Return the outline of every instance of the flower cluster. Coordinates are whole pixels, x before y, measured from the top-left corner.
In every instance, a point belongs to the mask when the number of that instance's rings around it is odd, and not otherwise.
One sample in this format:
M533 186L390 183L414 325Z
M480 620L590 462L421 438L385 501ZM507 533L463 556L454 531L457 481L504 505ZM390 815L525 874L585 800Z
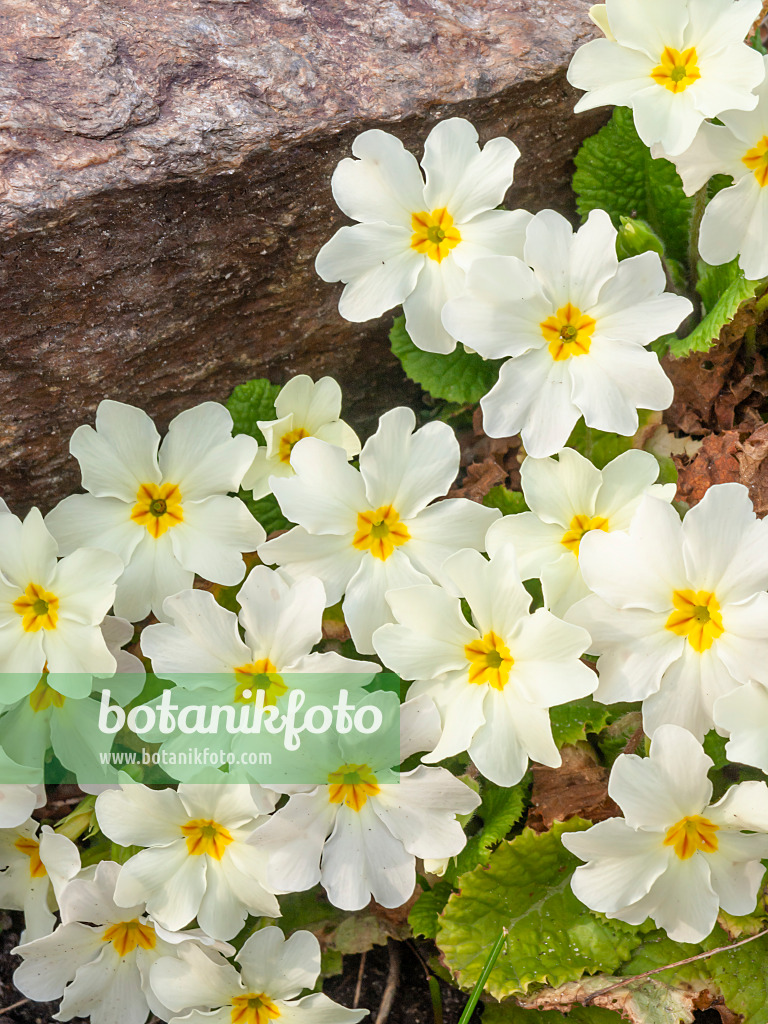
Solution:
M421 166L394 136L376 128L360 135L332 178L333 197L355 224L342 226L317 255L319 276L344 283L339 309L348 320L368 320L401 303L412 343L438 361L461 344L475 360L501 360L497 383L479 401L489 436L521 435L522 511L512 514L452 493L462 466L458 436L435 410L389 409L363 445L342 416L338 382L295 375L246 430L219 403L207 402L174 417L163 440L143 410L109 400L70 439L85 492L68 496L45 517L35 508L22 520L0 503L0 905L25 914L15 984L31 1000L62 999L57 1019L89 1018L96 1024L144 1024L150 1012L166 1022L265 1024L277 1020L355 1024L367 1011L342 1007L314 988L321 970L319 940L304 929L286 937L276 925L283 897L319 886L337 909L400 908L415 894L418 872L440 870L468 850L466 826L490 791L518 786L533 762L556 769L563 761L550 710L579 701L636 705L649 749L615 757L608 792L623 813L561 840L584 863L572 874L572 890L588 909L637 927L650 918L675 941L701 941L719 915L752 912L768 855L768 785L752 777L713 797L704 737L716 729L730 758L768 773L768 521L757 519L745 486L716 484L684 517L654 455L631 447L598 465L566 445L576 423L625 437L637 434L639 410L664 410L674 394L651 343L675 330L694 307L672 291L659 252L617 256L617 230L607 212L595 209L577 231L558 213L501 209L520 152L509 138L492 139L482 148L470 122L451 117L428 134ZM700 252L714 263L740 256L745 273L768 274L763 237L768 219L768 102L764 61L742 41L760 0L608 0L590 13L605 35L578 50L568 77L586 92L577 110L610 103L631 104L641 139L675 161L690 192L721 171L735 178L706 208ZM388 670L402 677L392 724L400 756L365 754L348 729L314 756L307 778L283 783L224 766L205 778L191 762L157 789L138 761L118 775L101 724L107 691L135 716L170 696L177 711L269 711L271 723L295 700L297 679L340 714L377 689ZM54 828L31 817L45 802L45 772L51 762L74 774L90 796ZM180 756L185 735L169 735L161 720L149 737L163 756ZM256 729L229 735L223 753L242 765ZM288 526L268 534L256 516L265 499Z

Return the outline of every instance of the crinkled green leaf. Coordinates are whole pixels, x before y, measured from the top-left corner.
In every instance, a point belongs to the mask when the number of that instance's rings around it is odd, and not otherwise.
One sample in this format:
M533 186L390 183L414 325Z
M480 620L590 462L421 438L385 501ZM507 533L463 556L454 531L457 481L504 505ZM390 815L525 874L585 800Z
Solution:
M256 438L261 446L267 442L257 425L257 421L268 421L276 418L275 401L281 389L279 385L274 385L266 379L258 378L236 386L225 404L232 417L234 426L233 432L235 435L244 433Z
M510 490L501 485L497 485L490 489L483 499L482 504L488 507L496 508L500 509L503 515L516 514L528 510L528 506L522 493Z
M669 349L672 355L679 358L693 352L707 352L718 339L723 328L732 321L743 302L753 297L763 281L746 280L740 272L719 294L719 298L713 299L718 290L718 285L726 279L726 272L721 268L709 268L702 273L697 286L702 296L706 295L713 302L704 318L692 332L684 338L671 338Z
M437 933L439 915L443 910L453 890L452 885L447 881L441 880L430 889L425 890L419 897L411 909L408 917L408 921L415 936L423 936L434 939Z
M259 521L266 533L270 534L277 530L286 529L293 525L283 514L277 501L273 494L269 494L259 500L254 500L250 493L241 489L239 495L246 505L253 516Z
M671 986L682 981L704 983L709 989L722 995L728 1009L744 1017L743 1024L765 1024L768 1001L768 935L742 946L716 953L710 957L654 976ZM728 944L732 941L724 930L718 926L700 945L675 943L660 931L648 936L635 952L631 960L622 967L621 974L628 976L642 973Z
M551 707L550 714L553 737L558 747L586 740L587 733L600 733L611 722L612 714L610 706L595 702L592 698L587 697L570 703Z
M401 363L407 376L419 385L434 398L462 404L476 404L497 383L499 369L504 360L484 360L479 354L466 352L460 343L452 353L446 355L424 352L414 345L405 328L405 316L395 318L390 334L392 351Z
M456 883L459 876L479 865L487 863L493 847L506 837L511 828L519 821L525 808L530 782L527 778L513 787L503 787L489 781L484 781L481 790L482 804L475 810L475 815L482 820L482 828L476 834L470 836L465 847L450 865L446 875L446 880Z
M709 265L700 260L697 266L698 277L696 285L696 289L701 297L705 313L712 309L722 294L736 281L745 277L737 264L739 260L735 259L728 263L716 266Z
M490 949L503 926L509 929L508 939L491 974L487 988L494 999L526 992L532 984L560 984L580 978L585 972L612 971L628 958L640 939L638 934L613 928L613 923L592 914L575 898L570 887L571 875L581 861L566 850L559 839L562 832L584 830L588 823L576 818L556 823L549 832L539 835L527 829L513 840L500 844L486 864L461 877L461 891L452 895L440 919L437 943L462 988L471 988L478 979Z
M592 209L606 209L618 229L621 216L643 219L663 242L666 255L681 263L687 263L688 236L693 200L685 195L680 178L673 164L663 159L653 159L648 148L640 139L635 129L631 109L617 106L610 122L597 133L585 141L575 159L576 171L573 180L573 188L577 195L577 209L584 220Z

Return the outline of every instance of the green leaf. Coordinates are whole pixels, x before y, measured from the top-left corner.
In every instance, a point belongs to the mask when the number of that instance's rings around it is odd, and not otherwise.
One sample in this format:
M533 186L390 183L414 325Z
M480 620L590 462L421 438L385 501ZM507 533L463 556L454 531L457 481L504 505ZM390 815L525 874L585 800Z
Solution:
M500 509L503 515L515 514L529 510L528 506L522 493L509 490L502 485L496 485L488 492L483 499L482 504L488 507Z
M653 159L649 150L640 139L635 129L631 109L617 106L610 122L596 134L585 141L575 159L576 169L572 185L577 195L577 209L584 220L592 209L605 209L618 230L621 217L642 218L663 242L666 255L683 264L687 262L689 227L693 200L685 195L681 180L672 163L663 159Z
M484 781L481 790L482 803L474 814L484 822L480 831L469 837L466 845L446 872L446 880L456 883L460 876L479 865L486 864L491 855L492 848L504 838L510 830L521 818L525 808L531 781L527 778L513 787L502 787L489 781Z
M251 513L260 523L268 535L275 531L286 529L294 525L284 516L274 495L269 494L259 500L254 500L250 493L241 489L238 496L243 500Z
M558 984L579 979L585 972L611 971L628 958L641 937L590 913L573 895L569 881L580 860L566 850L559 839L562 832L584 830L588 823L575 818L563 823L557 822L549 832L539 835L528 829L510 842L503 842L490 856L487 866L480 866L461 877L461 891L452 895L440 919L437 943L448 965L464 989L476 983L490 949L502 926L509 928L509 938L489 978L488 991L497 999L524 992L533 984Z
M276 419L275 401L281 389L279 385L273 385L267 379L260 378L246 382L235 387L226 404L233 420L233 434L247 434L257 439L260 445L265 445L265 439L257 425L257 421L267 421Z
M741 272L718 295L718 286L726 280L724 268L709 268L704 264L699 264L701 271L697 287L709 311L695 329L686 338L672 338L669 349L672 355L679 358L693 352L707 352L718 339L723 328L732 321L742 303L752 298L764 281L745 280ZM707 298L712 302L711 306L706 302Z
M553 736L558 748L567 744L572 745L586 740L588 733L599 733L606 727L613 717L611 710L608 706L596 702L589 697L550 708L550 716Z
M408 921L416 937L420 935L433 939L437 936L438 924L438 917L443 910L453 890L449 882L441 880L430 889L425 890L419 897L411 909L408 917Z
M405 316L396 318L389 335L393 353L399 359L407 376L435 398L463 404L476 404L497 383L499 369L504 360L485 360L477 353L467 353L460 343L453 352L447 355L423 352L414 345L405 328Z
M728 1009L744 1017L743 1024L765 1024L765 1011L768 1004L768 935L742 946L716 953L708 959L698 961L655 976L670 986L683 981L704 983L708 988L721 994ZM626 976L637 974L696 955L701 952L729 944L730 940L726 932L718 926L700 945L675 943L660 931L650 936L639 946L631 960L622 967L621 973Z
M722 294L736 281L745 278L738 265L738 258L728 263L716 266L709 265L700 260L697 266L698 275L696 289L701 297L705 313L712 309Z

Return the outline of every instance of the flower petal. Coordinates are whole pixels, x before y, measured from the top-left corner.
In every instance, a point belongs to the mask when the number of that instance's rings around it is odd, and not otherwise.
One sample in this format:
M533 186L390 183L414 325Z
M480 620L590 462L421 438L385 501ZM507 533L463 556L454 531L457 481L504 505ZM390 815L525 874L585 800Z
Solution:
M427 352L445 354L455 350L456 339L451 336L443 325L440 314L447 301L464 291L465 274L451 252L447 257L440 263L430 258L426 258L414 288L402 300L406 329L415 346Z
M357 571L366 555L352 547L351 533L343 536L329 535L312 535L301 527L296 527L282 535L274 538L259 547L258 554L262 561L268 564L276 563L286 568L295 580L318 577L323 583L328 605L334 604L340 600L350 581Z
M105 399L99 405L96 415L96 430L83 424L74 431L70 443L70 452L80 463L83 487L98 497L114 497L129 502L135 502L138 488L147 482L159 483L161 478L157 460L159 435L150 417L142 410L126 404Z
M428 577L416 570L401 549L395 549L385 562L365 554L357 571L347 586L343 604L344 617L358 654L373 654L372 634L379 626L392 621L392 614L385 596L387 591L427 583Z
M343 804L338 811L335 828L324 849L321 880L333 905L345 910L360 910L368 904L371 896L384 907L402 906L412 894L415 886L415 858L404 849L402 842L395 838L375 814L368 800L358 813Z
M455 434L447 423L433 421L415 431L416 419L412 409L397 406L382 415L376 432L365 444L360 456L360 473L364 481L369 507L374 509L392 503L401 520L411 519L434 499L445 495L458 474L460 453Z
M520 432L527 452L535 457L543 457L553 454L563 448L581 413L571 399L571 379L566 360L554 362L546 349L527 352L504 363L501 368L498 382L481 401L485 432L492 437L508 437Z
M512 182L515 164L521 152L511 140L501 137L489 141L481 151L478 144L478 134L473 125L465 119L454 117L439 122L431 131L425 142L422 164L426 174L425 202L429 210L446 207L457 223L470 220L479 214L499 206Z
M352 145L352 152L357 159L346 158L339 163L332 177L332 188L334 199L341 210L354 220L384 222L410 228L412 213L422 211L424 204L424 183L416 158L405 149L401 141L391 134L378 129L372 129L357 136Z
M164 480L177 484L181 490L183 502L199 501L215 494L225 494L237 490L245 473L251 465L258 446L254 439L244 434L232 437L233 424L231 416L225 406L215 402L205 402L179 414L171 422L159 453L159 463Z
M348 464L345 452L313 437L307 437L296 443L291 455L291 464L297 475L289 479L274 480L273 490L286 517L315 534L349 535L349 544L356 528L357 514L367 508L364 481L360 473Z
M420 512L416 518L407 521L407 525L411 538L406 549L414 566L438 581L443 579L442 568L447 558L462 548L483 549L488 528L499 518L498 510L488 508L467 499L457 498L437 502Z

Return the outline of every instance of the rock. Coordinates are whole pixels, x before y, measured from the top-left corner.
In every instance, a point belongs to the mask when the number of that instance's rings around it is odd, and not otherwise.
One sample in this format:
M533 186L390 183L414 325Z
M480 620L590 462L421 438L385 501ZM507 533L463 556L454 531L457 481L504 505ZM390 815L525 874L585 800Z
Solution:
M347 324L336 312L339 287L322 283L313 271L314 254L344 219L332 203L329 176L359 131L376 125L393 131L420 155L424 136L439 118L466 115L478 126L482 140L508 133L524 152L507 203L536 209L551 205L570 213L570 162L580 140L604 122L606 110L574 117L575 94L565 82L565 66L576 47L594 33L584 0L178 0L77 0L5 0L0 9L0 276L4 308L0 328L0 492L19 513L34 502L47 509L79 483L77 466L67 453L69 436L105 396L141 405L164 427L175 413L205 399L224 399L236 383L260 374L281 383L296 372L335 374L345 390L345 415L366 433L380 409L417 397L388 352L387 323Z

